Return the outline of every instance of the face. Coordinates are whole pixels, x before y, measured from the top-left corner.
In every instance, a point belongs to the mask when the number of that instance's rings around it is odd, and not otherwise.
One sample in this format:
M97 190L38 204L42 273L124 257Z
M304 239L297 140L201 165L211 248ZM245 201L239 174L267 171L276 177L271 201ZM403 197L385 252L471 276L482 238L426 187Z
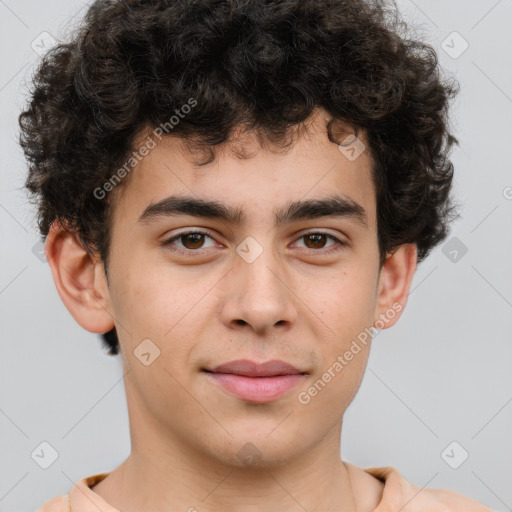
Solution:
M327 439L339 439L343 414L358 390L367 362L371 339L368 334L376 320L388 314L378 296L385 290L379 270L375 193L368 150L354 160L328 140L326 128L327 117L317 110L306 133L287 151L275 152L259 147L255 137L247 132L236 141L250 156L242 160L225 146L219 150L213 163L200 167L193 165L198 156L188 152L178 138L165 137L136 167L115 203L109 264L108 308L117 328L123 362L128 374L125 380L133 445L143 444L142 433L149 423L161 438L228 464L243 465L246 454L261 458L261 463L276 464L306 451ZM394 323L402 306L396 306L385 327Z

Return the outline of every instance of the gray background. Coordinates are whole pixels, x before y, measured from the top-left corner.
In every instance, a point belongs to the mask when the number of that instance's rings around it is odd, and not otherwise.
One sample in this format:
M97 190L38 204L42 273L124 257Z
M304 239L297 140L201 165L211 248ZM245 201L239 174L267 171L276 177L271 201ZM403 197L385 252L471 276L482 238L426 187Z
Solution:
M475 498L495 510L512 510L512 371L511 317L512 311L512 176L510 158L512 127L512 0L470 2L463 0L400 0L398 4L404 16L418 26L417 34L436 47L442 66L457 76L462 90L453 108L452 123L461 144L451 153L456 167L455 193L463 205L462 218L454 224L447 244L440 245L418 268L406 311L397 325L376 335L368 368L359 393L345 416L342 454L346 460L362 467L394 465L412 484L436 488L448 488ZM38 240L34 213L22 188L27 168L17 143L17 117L24 103L25 87L38 60L36 50L43 31L61 38L70 28L69 19L85 12L86 4L78 0L27 1L0 0L0 102L2 115L0 121L0 238L2 246L0 272L0 511L30 511L57 494L65 494L77 479L114 468L129 455L129 431L120 360L106 355L100 348L99 339L78 326L60 301L48 266L31 251ZM42 469L30 455L45 440L58 451L58 459L47 469ZM449 466L459 464L466 451L470 457L456 469ZM456 30L469 46L463 53L464 41L452 33Z

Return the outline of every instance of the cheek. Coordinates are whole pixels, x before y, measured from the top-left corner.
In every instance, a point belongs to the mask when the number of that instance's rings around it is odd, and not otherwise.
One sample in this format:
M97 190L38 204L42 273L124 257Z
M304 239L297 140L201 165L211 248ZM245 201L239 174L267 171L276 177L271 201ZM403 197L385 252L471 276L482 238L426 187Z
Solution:
M134 262L123 268L119 267L119 278L115 281L113 304L114 313L131 325L133 330L151 328L152 332L160 332L160 337L175 325L191 306L197 293L191 282L183 283L179 275L173 276L166 273L165 269L149 269L142 265L138 265Z
M302 296L307 297L307 304L312 312L317 315L317 324L324 326L330 340L336 340L335 347L339 349L343 348L343 344L373 324L373 318L376 306L376 276L361 267L357 267L352 270L339 271L328 276L322 280L322 286L308 286L312 283L306 282L303 286Z
M162 267L147 269L142 265L138 266L134 263L120 270L119 275L124 275L124 279L116 280L112 297L112 306L116 323L123 327L121 334L125 354L132 354L143 340L150 339L160 352L159 359L168 368L181 372L185 369L187 360L201 334L205 329L203 325L211 319L207 311L212 309L211 297L208 293L214 283L198 279L186 272L173 272L168 268Z
M346 410L356 395L362 381L368 358L368 348L363 348L358 354L352 355L352 359L343 363L337 360L338 365L332 363L326 368L324 373L314 382L312 387L307 391L312 395L316 389L316 395L311 398L311 405L317 409L319 414L324 415L326 422L335 424L339 420L340 414ZM343 354L341 354L343 361Z
M198 323L200 315L206 315L203 309L196 307L202 295L201 290L194 280L187 283L178 276L165 275L165 269L140 270L145 266L133 264L118 273L126 277L116 283L113 304L116 322L126 328L120 334L120 341L124 364L130 369L133 400L142 400L137 406L151 408L151 413L167 424L172 423L172 417L168 416L179 404L181 412L185 415L189 413L197 414L197 406L184 389L181 383L186 381L189 369L189 355L202 329ZM146 352L150 354L144 363L144 356Z

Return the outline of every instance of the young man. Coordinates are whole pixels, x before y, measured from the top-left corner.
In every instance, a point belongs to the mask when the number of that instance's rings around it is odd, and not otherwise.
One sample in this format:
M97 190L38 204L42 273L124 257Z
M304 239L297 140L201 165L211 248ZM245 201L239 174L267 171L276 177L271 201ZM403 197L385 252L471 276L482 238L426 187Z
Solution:
M405 306L416 266L446 235L453 208L449 197L453 167L446 155L456 139L448 131L447 108L457 86L441 80L434 51L424 44L399 38L393 11L361 0L115 0L94 2L74 40L49 52L38 72L30 104L20 118L23 147L31 165L26 187L38 198L40 231L46 240L45 251L59 295L77 322L87 331L102 334L111 354L122 354L132 445L131 454L117 469L78 480L67 496L56 497L41 507L39 512L240 511L405 512L489 510L472 499L450 491L419 489L390 467L361 469L340 459L343 415L361 384L374 332L396 323Z

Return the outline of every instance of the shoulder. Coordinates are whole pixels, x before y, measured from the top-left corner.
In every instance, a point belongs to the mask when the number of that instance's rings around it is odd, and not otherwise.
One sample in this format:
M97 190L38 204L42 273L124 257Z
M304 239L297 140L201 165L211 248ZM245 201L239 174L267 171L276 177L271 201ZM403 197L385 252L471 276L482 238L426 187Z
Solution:
M374 512L413 512L430 512L434 510L438 512L491 512L493 511L478 502L464 495L449 490L420 487L409 482L394 468L389 467L367 468L364 471L370 474L384 483L381 500Z
M61 496L57 496L44 503L40 508L39 508L34 512L69 512L69 504L67 495L63 495Z
M101 481L109 475L108 471L83 478L75 482L70 491L67 495L57 496L46 502L34 512L69 512L73 510L96 512L100 510L103 512L120 512L108 504L98 495L92 489L93 486Z

